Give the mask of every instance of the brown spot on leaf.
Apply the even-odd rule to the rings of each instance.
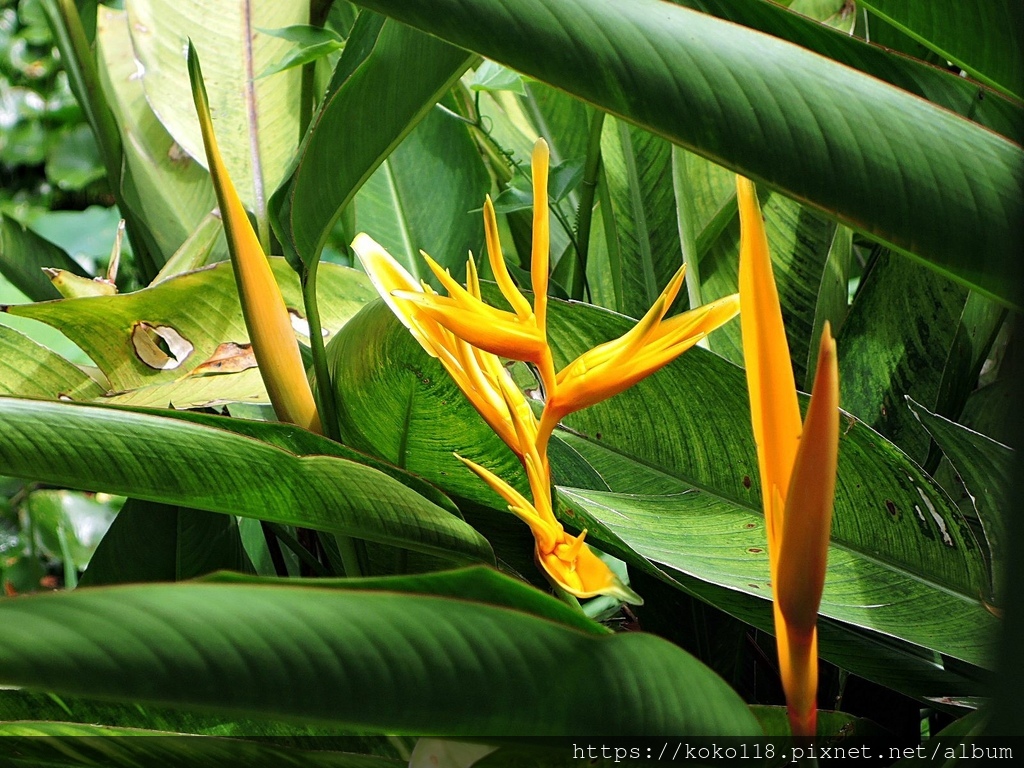
[[[751,547],[747,549],[747,552],[753,554],[759,554],[763,553],[763,549],[759,547]]]
[[[191,376],[236,373],[256,367],[257,362],[253,353],[251,344],[240,344],[233,342],[224,342],[219,345],[209,359],[199,365],[191,372]]]
[[[744,475],[742,479],[742,483],[745,489],[750,489],[752,483],[751,479],[749,475]]]
[[[898,515],[898,511],[894,503],[891,499],[886,499],[885,504],[887,511],[894,517]]]
[[[159,370],[169,370],[177,368],[194,351],[194,346],[176,330],[169,326],[155,326],[143,321],[134,323],[131,335],[132,343],[137,356],[149,367]]]

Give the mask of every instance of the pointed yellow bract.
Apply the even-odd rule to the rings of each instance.
[[[243,314],[260,372],[278,419],[320,432],[321,428],[318,414],[287,308],[266,256],[251,225],[219,152],[197,56],[190,42],[188,62],[193,94],[211,175],[223,221]]]
[[[511,278],[501,251],[494,208],[489,196],[484,203],[484,227],[489,262],[497,284],[513,311],[498,310],[482,301],[477,272],[471,257],[467,265],[467,286],[461,286],[425,253],[423,258],[449,295],[441,297],[425,284],[421,285],[365,233],[357,236],[352,246],[379,293],[429,354],[439,359],[483,418],[519,458],[525,468],[532,501],[485,468],[465,458],[458,457],[505,500],[510,510],[526,522],[535,538],[536,561],[555,585],[581,599],[605,593],[636,604],[641,599],[620,581],[611,570],[585,543],[586,530],[577,537],[566,532],[554,514],[547,446],[553,430],[563,416],[613,396],[662,367],[738,312],[739,298],[734,295],[668,320],[664,319],[681,286],[684,272],[681,268],[648,313],[636,327],[618,339],[591,349],[556,373],[546,331],[549,254],[549,219],[547,189],[549,154],[545,141],[537,140],[532,157],[534,203],[531,278],[534,300],[532,306]],[[545,405],[539,420],[501,363],[499,356],[534,364],[545,394]]]
[[[839,391],[836,346],[826,321],[822,334],[811,403],[802,427],[790,356],[760,208],[752,182],[737,176],[737,189],[741,228],[739,271],[742,333],[752,421],[762,485],[780,669],[793,735],[814,737],[816,729],[817,652],[816,622],[824,582],[837,468],[839,424]]]

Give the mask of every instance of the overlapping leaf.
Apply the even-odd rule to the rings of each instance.
[[[217,708],[226,712],[350,725],[372,732],[494,736],[549,735],[756,735],[761,731],[743,701],[723,681],[682,650],[654,636],[639,634],[597,635],[524,612],[469,599],[453,599],[405,592],[399,579],[383,589],[334,589],[307,586],[203,583],[105,588],[0,602],[0,641],[7,651],[0,662],[0,682],[73,694]],[[609,707],[624,694],[623,684],[643,706]],[[531,589],[504,578],[504,591]]]

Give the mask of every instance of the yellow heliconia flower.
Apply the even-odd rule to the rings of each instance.
[[[556,374],[546,329],[549,252],[549,218],[547,192],[549,152],[543,139],[536,142],[532,156],[534,205],[531,277],[534,300],[532,305],[511,279],[501,250],[494,207],[489,197],[484,204],[485,237],[491,270],[512,311],[496,309],[482,300],[478,277],[472,256],[467,265],[467,285],[463,287],[426,254],[422,255],[448,295],[440,296],[425,284],[418,285],[412,276],[366,234],[358,235],[352,246],[380,294],[428,353],[439,359],[484,419],[521,460],[529,480],[532,502],[492,472],[467,459],[458,457],[497,492],[534,533],[536,560],[552,581],[568,593],[582,598],[606,593],[634,603],[640,600],[585,543],[586,530],[577,537],[567,534],[554,515],[547,447],[553,429],[564,416],[613,396],[663,366],[739,312],[739,296],[731,296],[670,319],[664,319],[681,286],[684,273],[681,268],[644,318],[622,337],[589,350]],[[534,364],[544,390],[545,406],[538,420],[525,397],[502,366],[499,356]]]
[[[214,132],[207,97],[197,56],[190,42],[188,56],[188,64],[193,94],[211,175],[223,221],[243,314],[259,369],[278,419],[320,432],[321,427],[315,403],[286,306],[266,256],[263,251],[221,157]]]
[[[837,468],[839,425],[839,392],[836,347],[827,322],[823,331],[810,406],[802,427],[790,357],[762,218],[753,184],[745,178],[736,177],[741,229],[739,278],[742,334],[754,436],[757,448],[766,524],[780,670],[793,735],[814,737],[816,730],[817,654],[816,622],[824,582]]]

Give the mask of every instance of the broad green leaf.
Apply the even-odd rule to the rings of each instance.
[[[954,340],[968,293],[952,281],[896,254],[881,254],[863,279],[846,321],[837,337],[839,361],[841,402],[843,407],[893,441],[918,462],[923,464],[928,454],[929,438],[902,399],[907,395],[935,409],[944,370],[957,371],[964,367],[970,368],[972,360],[962,358],[969,349],[954,347]]]
[[[477,212],[490,188],[490,180],[466,126],[435,108],[408,135],[370,177],[355,198],[356,228],[370,234],[418,279],[426,280],[439,290],[440,286],[419,254],[422,249],[464,283],[467,255],[471,250],[478,260],[485,259],[481,215]]]
[[[621,490],[591,454],[593,449],[622,455],[626,461],[614,471],[644,480],[643,493],[668,493],[691,487],[704,491],[696,496],[736,513],[740,535],[755,536],[761,524],[757,465],[751,438],[746,386],[742,370],[706,351],[694,348],[667,369],[612,400],[568,418],[568,444],[598,471],[608,489]],[[520,465],[469,406],[439,364],[427,357],[381,302],[366,307],[331,344],[336,381],[346,396],[340,415],[342,432],[350,443],[424,476],[452,493],[503,509],[503,504],[451,455],[456,451],[514,483],[522,482]],[[876,575],[869,581],[855,621],[863,626],[876,627],[869,593],[890,586],[917,585],[934,600],[945,600],[983,627],[991,618],[977,600],[977,590],[987,577],[979,548],[955,506],[935,483],[894,446],[850,416],[844,417],[833,539],[857,567],[863,564]],[[551,302],[547,327],[558,365],[587,348],[621,334],[629,325],[627,320],[595,308]],[[989,639],[984,632],[965,638],[959,626],[930,615],[905,630],[895,618],[881,629],[929,648],[939,646],[952,655],[983,664]],[[651,490],[642,465],[656,468],[665,475],[663,488]],[[605,540],[600,529],[570,518],[577,528],[588,527],[595,543]],[[715,584],[720,576],[691,567],[686,571]],[[553,451],[555,483],[563,484],[559,456]],[[700,549],[679,547],[679,557],[700,557]],[[759,580],[749,593],[762,593],[767,567]],[[571,434],[589,436],[592,448]],[[730,581],[729,589],[744,588]]]
[[[85,373],[62,357],[17,331],[0,324],[0,394],[52,399],[88,399],[100,396],[104,389]]]
[[[1024,24],[1024,14],[1019,4],[1013,0],[991,0],[976,8],[947,0],[938,0],[925,4],[916,3],[905,0],[863,0],[862,5],[947,60],[962,68],[976,79],[1017,99],[1024,98],[1024,65],[1021,58]]]
[[[265,401],[265,392],[256,369],[191,376],[198,366],[209,361],[223,343],[247,344],[249,340],[239,305],[231,264],[226,262],[175,277],[135,293],[10,307],[8,312],[52,324],[81,346],[107,376],[113,394],[133,390],[126,396],[114,397],[114,401],[139,405],[189,407],[226,400]],[[375,294],[364,275],[354,270],[326,263],[319,273],[318,289],[323,327],[333,335],[361,305]],[[270,259],[300,340],[308,335],[298,278],[282,258]],[[153,352],[147,339],[157,346]]]
[[[758,735],[759,728],[739,696],[692,657],[662,639],[642,634],[592,635],[524,613],[475,601],[371,590],[334,590],[312,587],[202,583],[108,588],[0,602],[0,642],[7,651],[0,663],[0,682],[70,694],[220,708],[227,712],[352,725],[373,732],[468,736],[558,735]]]
[[[206,168],[206,157],[191,95],[184,52],[186,40],[191,40],[204,62],[209,98],[224,161],[246,207],[255,212],[258,220],[265,220],[267,200],[284,178],[299,138],[299,73],[296,69],[268,78],[255,77],[281,58],[289,47],[286,41],[259,31],[307,23],[309,10],[300,3],[279,3],[268,0],[232,0],[212,6],[199,0],[129,0],[126,7],[134,56],[140,64],[142,84],[151,107],[175,141],[196,162]]]
[[[292,176],[276,195],[272,204],[276,230],[287,254],[307,263],[318,255],[335,221],[370,175],[461,75],[473,60],[471,55],[403,25],[368,14],[361,14],[350,36],[331,83],[312,124]]]
[[[97,55],[102,64],[99,71],[104,95],[113,112],[121,134],[125,160],[134,185],[129,195],[130,205],[147,219],[165,262],[195,230],[201,220],[217,205],[208,173],[171,136],[150,107],[138,71],[138,63],[133,53],[127,13],[100,5],[97,18]],[[221,244],[222,253],[226,259],[226,251]]]
[[[306,768],[402,768],[404,761],[366,755],[269,745],[262,740],[192,735],[143,729],[60,722],[30,720],[11,723],[0,722],[0,734],[11,761],[9,765],[18,767],[43,766],[54,768],[100,765],[110,768],[164,765],[186,765],[192,768],[219,768],[226,765],[245,765],[254,768],[292,766]]]
[[[900,46],[888,38],[901,33],[873,16],[865,32],[869,42],[814,22],[771,2],[734,3],[729,0],[675,0],[680,4],[778,37],[866,73],[953,111],[1020,143],[1022,137],[1024,110],[1019,102],[1009,100],[998,92],[964,79],[944,68],[944,61],[938,62],[938,66],[898,53]]]
[[[617,120],[606,120],[602,134],[601,152],[612,208],[605,216],[615,216],[615,229],[622,266],[623,299],[620,303],[623,312],[631,317],[642,318],[683,262],[676,222],[676,202],[672,180],[671,146],[661,138]]]
[[[567,502],[584,513],[576,523],[601,540],[601,531],[590,526],[591,518],[606,527],[643,557],[681,572],[765,600],[770,598],[767,540],[762,517],[751,510],[693,489],[669,496],[652,496],[563,489]],[[982,666],[991,666],[990,650],[997,623],[980,603],[977,594],[953,594],[940,583],[929,582],[926,575],[879,561],[871,553],[855,551],[839,537],[834,537],[820,609],[821,615],[921,645]]]
[[[0,214],[0,273],[29,298],[36,301],[59,298],[60,295],[43,272],[44,267],[62,269],[83,277],[88,276],[84,269],[58,246],[8,216]]]
[[[58,485],[129,495],[140,499],[250,517],[285,524],[341,533],[459,560],[490,560],[488,543],[462,521],[390,477],[367,466],[331,456],[297,456],[266,443],[218,429],[167,418],[91,406],[0,398],[0,474],[43,480]]]
[[[45,721],[73,724],[101,724],[123,728],[156,730],[170,733],[257,739],[263,743],[286,747],[300,744],[312,749],[370,753],[388,755],[393,751],[385,748],[382,737],[348,735],[336,726],[332,727],[299,723],[222,716],[212,713],[175,708],[142,705],[136,702],[114,703],[75,697],[8,689],[0,692],[0,721]],[[158,760],[155,765],[166,765]]]
[[[1021,305],[1016,275],[1019,224],[1024,215],[1024,151],[1018,145],[904,91],[772,37],[657,0],[595,6],[582,0],[429,0],[360,0],[359,4],[381,12],[566,91],[821,210],[860,231],[924,260],[932,267],[1007,304]]]
[[[992,573],[997,584],[1001,578],[1009,552],[1007,547],[1006,527],[1010,520],[1009,504],[1015,463],[1014,453],[1010,448],[932,412],[908,399],[909,409],[936,442],[951,464],[964,485],[983,528],[990,552]]]
[[[223,569],[251,571],[252,566],[244,551],[235,518],[230,515],[133,499],[129,499],[118,513],[109,530],[102,540],[80,582],[80,586],[96,586],[108,584],[185,580]]]

